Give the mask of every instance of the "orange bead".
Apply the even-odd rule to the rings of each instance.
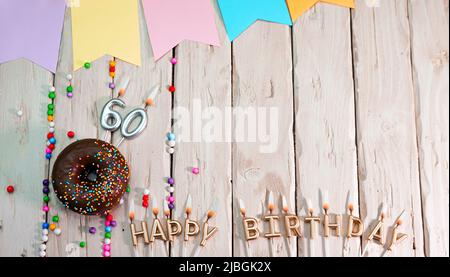
[[[115,77],[115,72],[110,72],[109,75],[111,77]]]
[[[111,66],[109,67],[114,67],[116,64],[117,63],[113,60],[111,60],[109,64]]]
[[[52,223],[53,224],[50,224],[49,228],[52,232],[53,231],[56,229],[56,224]]]
[[[53,121],[54,119],[54,117],[52,116],[48,116],[47,119],[49,121]]]

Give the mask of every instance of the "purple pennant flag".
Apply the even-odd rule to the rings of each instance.
[[[0,63],[10,61],[19,58],[26,58],[52,72],[56,71],[57,62],[65,11],[65,0],[0,0]]]

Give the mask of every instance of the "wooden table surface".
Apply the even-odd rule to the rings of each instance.
[[[381,202],[387,205],[387,223],[389,231],[397,216],[405,209],[401,230],[408,234],[408,239],[392,251],[391,256],[449,256],[449,250],[449,0],[409,0],[381,1],[380,7],[368,7],[365,1],[359,0],[354,10],[319,3],[304,15],[291,27],[259,21],[232,43],[228,42],[220,16],[216,15],[222,46],[213,47],[193,42],[183,42],[158,62],[154,62],[141,10],[142,64],[139,68],[117,59],[117,80],[128,76],[132,81],[124,99],[129,106],[140,106],[152,85],[176,83],[177,91],[172,94],[164,90],[149,113],[149,126],[140,137],[119,146],[132,167],[132,191],[114,213],[118,223],[112,234],[112,256],[169,256],[165,247],[159,240],[152,246],[139,245],[136,251],[132,246],[128,223],[129,204],[135,205],[137,220],[147,216],[141,205],[142,192],[146,188],[161,202],[166,193],[164,179],[172,175],[176,181],[176,219],[183,219],[183,206],[189,192],[193,199],[193,217],[201,221],[214,201],[219,213],[211,222],[220,229],[200,252],[199,256],[247,256],[238,199],[245,201],[248,216],[261,216],[268,191],[273,191],[279,212],[280,195],[286,196],[291,211],[305,216],[304,199],[311,199],[316,211],[320,212],[319,190],[328,190],[332,213],[345,214],[348,191],[358,204],[357,212],[368,227],[376,220]],[[100,104],[113,96],[109,88],[108,64],[110,55],[94,61],[90,70],[81,69],[73,73],[74,99],[65,98],[66,76],[72,69],[72,51],[70,11],[66,12],[58,69],[55,75],[25,60],[0,64],[0,256],[37,256],[41,233],[42,179],[46,178],[54,158],[48,164],[43,153],[48,125],[46,121],[47,91],[53,83],[57,89],[55,123],[58,152],[71,142],[66,135],[67,130],[74,130],[77,138],[103,138],[104,132],[99,125]],[[204,107],[213,106],[223,111],[229,107],[277,107],[279,120],[278,147],[274,153],[261,153],[258,142],[180,142],[172,159],[165,151],[165,135],[171,128],[174,107],[194,108],[195,100],[201,100]],[[51,233],[48,245],[48,256],[100,256],[103,230],[92,236],[86,231],[91,225],[101,229],[103,220],[98,217],[87,217],[65,210],[51,193],[50,215],[59,214],[62,234],[58,237]],[[310,238],[304,225],[304,237],[297,240],[274,239],[272,245],[264,237],[250,243],[252,256],[358,256],[366,239],[352,239],[346,243],[344,237]],[[170,249],[170,256],[192,255],[197,250],[199,238],[187,244],[177,241]],[[381,256],[385,249],[374,243],[369,249],[368,256]],[[202,172],[195,177],[188,169],[196,163]],[[12,183],[17,191],[8,195],[5,187]],[[169,61],[175,55],[179,62],[174,68]],[[87,248],[78,248],[79,241],[87,241]],[[234,127],[235,120],[231,115],[227,119]],[[23,116],[17,116],[17,110],[23,110]]]

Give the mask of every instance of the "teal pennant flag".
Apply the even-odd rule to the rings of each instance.
[[[285,0],[218,0],[218,3],[226,29],[230,41],[232,41],[236,38],[256,21],[259,20],[263,20],[281,24],[292,25],[292,23],[288,8]]]

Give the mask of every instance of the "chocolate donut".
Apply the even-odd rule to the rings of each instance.
[[[129,177],[129,168],[125,159],[116,147],[104,141],[93,139],[84,139],[75,142],[66,147],[59,155],[54,164],[52,174],[52,181],[54,190],[59,200],[68,208],[78,213],[88,215],[100,215],[108,212],[119,203],[127,188]]]

